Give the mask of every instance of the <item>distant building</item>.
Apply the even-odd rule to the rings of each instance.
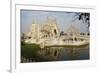
[[[73,25],[69,25],[71,26],[69,27],[66,33],[67,33],[67,35],[71,36],[75,35],[73,36],[79,36],[80,34],[79,30]]]

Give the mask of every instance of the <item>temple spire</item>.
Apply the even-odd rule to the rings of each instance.
[[[32,22],[32,24],[35,24],[35,21],[33,17]]]

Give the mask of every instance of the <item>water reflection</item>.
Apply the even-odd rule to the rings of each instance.
[[[40,57],[43,58],[45,62],[46,61],[57,61],[70,60],[82,60],[89,59],[89,45],[84,45],[86,46],[74,47],[47,47],[42,49],[37,53],[42,56]]]

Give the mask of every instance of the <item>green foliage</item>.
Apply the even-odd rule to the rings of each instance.
[[[89,29],[90,23],[90,13],[83,13],[79,12],[78,14],[77,12],[75,16],[78,17],[74,20],[79,19],[77,20],[82,20],[84,24],[85,22],[88,26]]]
[[[33,59],[38,57],[38,53],[37,55],[38,50],[40,50],[41,49],[39,45],[35,44],[23,44],[25,45],[21,45],[21,57],[24,57],[29,59]]]

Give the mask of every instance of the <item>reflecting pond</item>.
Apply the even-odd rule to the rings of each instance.
[[[34,49],[32,44],[31,48],[32,46],[31,50],[30,47],[26,47],[26,49],[24,48],[20,48],[22,49],[21,52],[21,61],[22,63],[35,62],[40,62],[55,61],[61,61],[76,60],[88,60],[89,58],[89,45],[81,46],[77,47],[73,47],[69,46],[70,47],[63,47],[65,46],[61,47],[56,47],[58,46],[54,47],[46,47],[44,48],[34,47]]]
[[[89,59],[89,45],[84,45],[86,46],[74,47],[49,47],[41,49],[41,51],[39,53],[42,57],[48,60],[53,61],[58,61],[71,60],[84,60]]]

